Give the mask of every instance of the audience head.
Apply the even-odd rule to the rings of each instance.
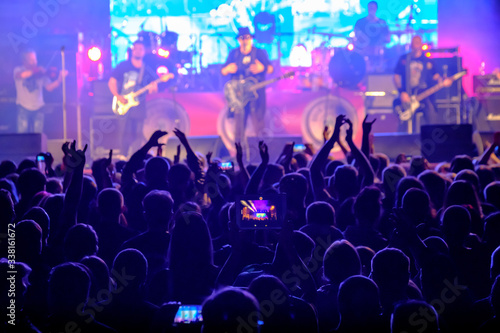
[[[500,275],[500,246],[498,246],[493,252],[491,256],[490,269],[490,278],[493,282],[496,276]]]
[[[381,312],[378,286],[368,278],[361,275],[354,275],[345,279],[340,285],[338,293],[338,306],[341,319],[341,322],[349,326],[354,324],[360,326],[369,324],[370,319],[372,320],[378,316]]]
[[[427,221],[431,217],[430,206],[430,202],[428,194],[424,191],[416,188],[410,188],[404,195],[402,201],[402,207],[405,213],[417,224]]]
[[[170,268],[174,270],[181,270],[204,269],[213,264],[212,247],[212,242],[209,230],[207,225],[201,214],[194,212],[185,212],[176,215],[173,228],[171,233],[171,237],[169,253],[169,258]]]
[[[382,180],[384,193],[394,199],[398,183],[401,179],[406,176],[406,172],[402,166],[396,164],[392,164],[385,168],[382,173]]]
[[[444,212],[442,218],[442,229],[446,241],[449,246],[455,247],[459,246],[463,246],[466,238],[469,235],[471,222],[471,217],[469,212],[465,207],[454,205],[447,208]]]
[[[263,176],[262,181],[265,186],[270,186],[279,182],[281,178],[285,175],[285,171],[282,165],[278,164],[269,163],[267,166]]]
[[[469,182],[461,180],[453,182],[449,188],[446,194],[444,202],[444,207],[448,207],[454,205],[469,205],[477,212],[482,216],[482,211],[477,194],[473,186]]]
[[[12,288],[13,283],[15,287],[15,304],[17,309],[21,309],[24,304],[24,297],[29,285],[29,276],[32,270],[29,266],[24,263],[17,261],[13,263],[9,262],[6,258],[0,258],[0,273],[3,278],[0,282],[0,289],[3,291],[0,296],[0,305],[5,309],[11,306],[12,297],[9,296],[8,290]],[[16,280],[7,279],[11,271],[15,271],[14,278]]]
[[[484,190],[484,195],[486,202],[494,206],[498,210],[500,210],[500,181],[496,181],[487,185]]]
[[[417,300],[410,300],[396,305],[391,317],[391,333],[439,333],[438,315],[434,308],[429,304],[423,301]]]
[[[162,157],[151,157],[146,163],[144,168],[146,181],[149,187],[153,187],[154,188],[158,185],[164,185],[167,181],[167,176],[169,172],[170,167],[166,159]]]
[[[486,186],[491,183],[495,181],[495,175],[491,167],[486,165],[480,165],[476,167],[476,171],[475,171],[478,177],[480,186],[480,191],[483,192]]]
[[[359,192],[358,177],[358,172],[356,168],[350,165],[343,165],[336,168],[334,175],[332,180],[334,185],[333,187],[336,193],[339,194],[340,199],[342,200],[347,198],[356,196]]]
[[[289,203],[292,202],[296,204],[304,205],[305,200],[308,190],[308,183],[306,179],[302,174],[298,173],[289,173],[281,178],[279,182],[279,192],[283,194],[287,194],[287,199]]]
[[[23,171],[29,169],[33,168],[36,169],[37,167],[37,165],[35,161],[30,159],[24,159],[24,160],[20,162],[17,168],[16,173],[20,175]]]
[[[399,182],[397,186],[396,195],[395,207],[401,208],[402,204],[402,199],[407,190],[411,188],[415,188],[419,189],[424,190],[424,185],[416,178],[412,176],[407,176],[402,178]]]
[[[173,214],[173,200],[169,192],[161,190],[153,190],[146,195],[143,200],[144,214],[146,220],[148,224],[149,229],[162,229],[167,230],[170,221]]]
[[[122,213],[124,209],[124,201],[123,196],[119,190],[112,188],[106,188],[101,191],[98,195],[97,202],[98,210],[100,215],[103,220],[117,221]]]
[[[472,160],[469,156],[465,155],[457,155],[452,159],[450,167],[450,172],[457,174],[458,173],[463,170],[474,170],[474,165]]]
[[[146,258],[140,251],[136,249],[128,248],[118,253],[113,261],[112,270],[119,274],[125,274],[132,277],[132,279],[126,281],[129,283],[123,285],[125,289],[133,292],[140,292],[145,284],[147,277],[148,263]]]
[[[17,223],[15,228],[16,232],[16,260],[28,263],[30,265],[34,263],[34,261],[39,260],[42,250],[42,229],[35,221],[31,220],[24,220]]]
[[[421,156],[413,156],[410,163],[409,176],[413,176],[416,177],[424,171],[429,169],[429,165],[427,159]]]
[[[336,241],[326,250],[323,260],[324,274],[331,284],[338,285],[348,277],[361,274],[361,262],[355,247],[351,243],[346,240],[342,240]]]
[[[53,268],[49,277],[49,285],[48,289],[49,295],[49,307],[52,314],[76,314],[77,309],[82,305],[85,305],[88,299],[90,287],[90,277],[88,269],[83,265],[79,263],[68,262],[59,265]]]
[[[476,192],[480,191],[479,179],[477,175],[473,170],[466,169],[457,173],[454,180],[456,181],[461,180],[465,181],[471,184],[474,188]]]
[[[17,168],[15,163],[13,161],[7,160],[5,160],[0,163],[0,179],[5,177],[10,174],[15,173]]]
[[[313,224],[330,226],[335,226],[335,212],[333,208],[329,203],[322,201],[317,201],[310,204],[307,208],[306,212],[306,216],[307,224]]]
[[[408,282],[410,277],[410,264],[409,259],[401,250],[393,248],[385,248],[376,253],[372,260],[372,269],[371,276],[382,292],[391,291],[397,293],[405,293],[408,286]]]
[[[90,256],[87,256],[81,259],[80,262],[82,264],[91,272],[91,284],[90,293],[91,297],[96,297],[99,293],[110,289],[110,278],[109,269],[105,262],[100,258],[94,255]],[[99,295],[101,297],[103,296]]]
[[[62,183],[59,179],[55,178],[48,178],[46,184],[46,191],[51,194],[58,194],[63,193],[63,187]]]
[[[220,332],[235,333],[244,331],[249,333],[253,332],[255,333],[260,331],[259,326],[261,325],[262,317],[258,303],[255,297],[250,293],[240,289],[230,288],[226,288],[218,291],[206,299],[202,307],[203,325],[202,333],[218,333]]]
[[[46,180],[45,175],[41,173],[38,169],[34,168],[29,168],[22,171],[19,177],[17,187],[21,197],[21,200],[28,202],[37,193],[45,190],[45,186]]]
[[[439,174],[437,171],[428,170],[423,172],[418,176],[418,180],[422,182],[424,186],[426,191],[429,195],[431,201],[435,209],[438,210],[443,206],[444,198],[447,188],[447,182],[444,177]]]
[[[95,255],[98,250],[98,237],[96,233],[91,225],[83,224],[76,224],[69,229],[66,234],[64,241],[64,251],[67,261],[72,261],[76,262],[81,260],[83,257],[88,256]]]
[[[42,231],[42,243],[45,247],[49,234],[50,230],[50,220],[48,215],[43,208],[39,207],[32,207],[26,212],[22,218],[24,220],[32,220],[36,222],[41,227]]]
[[[496,249],[500,244],[500,212],[496,212],[489,215],[485,220],[484,229],[483,240],[490,249],[491,250]]]
[[[14,203],[11,196],[11,193],[4,189],[0,189],[0,212],[1,210],[3,216],[0,216],[0,221],[3,221],[2,220],[7,223],[11,223],[14,220],[15,216]]]
[[[344,165],[344,164],[342,161],[338,160],[333,160],[327,163],[325,170],[325,175],[326,177],[330,177],[333,176],[337,168]]]
[[[359,225],[370,227],[374,225],[374,223],[378,221],[381,211],[381,201],[382,195],[379,189],[373,186],[363,188],[357,197],[354,203],[353,210]]]

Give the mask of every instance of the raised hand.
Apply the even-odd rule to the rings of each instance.
[[[176,127],[173,131],[173,132],[178,138],[183,145],[186,145],[188,142],[185,134],[177,128]]]
[[[213,154],[213,152],[209,152],[206,154],[207,164],[208,165],[210,165],[211,161],[211,158]]]
[[[346,119],[346,123],[348,124],[348,127],[346,131],[346,140],[348,143],[353,141],[353,125],[350,119]]]
[[[371,122],[367,121],[368,115],[366,115],[363,121],[362,125],[363,133],[369,133],[371,132],[373,123],[378,119],[376,118],[372,121]]]
[[[86,161],[85,153],[88,147],[87,143],[83,150],[76,150],[76,139],[71,144],[67,142],[63,144],[62,149],[64,153],[63,164],[70,169],[81,168],[83,169]]]
[[[181,147],[180,143],[178,146],[177,144],[176,155],[175,154],[174,159],[173,163],[175,164],[178,164],[180,160],[180,155]]]
[[[324,142],[328,141],[329,137],[329,126],[325,126],[322,135],[323,133],[323,136]]]
[[[328,140],[333,140],[331,141],[335,142],[339,140],[340,133],[340,129],[342,125],[346,122],[346,116],[344,115],[338,115],[336,119],[334,129],[334,131],[330,139]]]
[[[236,157],[237,161],[239,161],[243,159],[243,150],[240,142],[235,142],[236,153]]]
[[[149,145],[152,147],[157,147],[164,144],[159,143],[158,140],[164,136],[168,134],[168,132],[159,130],[156,130],[151,136],[148,142],[148,146]]]
[[[267,164],[269,161],[269,157],[268,148],[264,141],[259,141],[259,151],[262,161],[262,163]]]

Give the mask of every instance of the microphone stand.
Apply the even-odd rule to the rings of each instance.
[[[61,51],[62,75],[62,101],[63,123],[63,138],[66,143],[67,140],[67,119],[66,98],[66,88],[65,67],[65,47],[63,46],[61,47]]]

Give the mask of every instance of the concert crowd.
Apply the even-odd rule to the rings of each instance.
[[[500,145],[500,133],[482,157],[456,156],[450,163],[430,164],[423,157],[413,156],[409,162],[403,155],[393,163],[370,142],[372,122],[363,121],[363,143],[360,150],[352,140],[352,123],[344,116],[339,116],[332,134],[325,129],[325,143],[317,153],[308,144],[305,152],[293,153],[293,144],[286,144],[277,162],[269,160],[268,148],[273,138],[259,142],[260,165],[244,164],[244,150],[237,144],[236,168],[221,171],[219,159],[210,152],[194,152],[183,132],[174,130],[188,156],[184,161],[177,156],[151,156],[166,132],[158,131],[126,162],[105,158],[93,161],[91,169],[86,169],[86,148],[77,150],[75,142],[63,144],[64,159],[60,165],[47,153],[45,170],[38,170],[34,161],[25,160],[17,165],[7,160],[0,163],[0,194],[2,238],[2,285],[2,332],[216,332],[499,332],[500,311],[500,167],[488,163],[494,148]],[[271,196],[284,193],[287,206],[279,229],[239,229],[235,198],[242,195]],[[328,155],[338,141],[346,148],[345,160],[331,160]]]

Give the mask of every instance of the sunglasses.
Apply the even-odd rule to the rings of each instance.
[[[240,40],[247,40],[252,38],[252,36],[250,35],[244,35],[237,38]]]

